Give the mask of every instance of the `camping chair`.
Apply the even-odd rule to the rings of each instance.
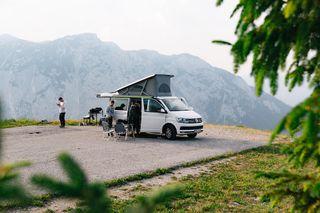
[[[116,129],[114,130],[117,137],[119,140],[123,135],[124,137],[124,139],[127,140],[127,130],[125,126],[122,122],[117,122],[114,128]]]
[[[104,139],[110,140],[109,139],[114,136],[114,130],[111,128],[110,128],[108,123],[104,120],[101,121],[103,130],[103,135]]]

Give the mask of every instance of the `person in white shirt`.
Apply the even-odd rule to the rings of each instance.
[[[59,97],[57,105],[59,108],[59,116],[60,124],[60,128],[64,128],[65,126],[65,115],[66,111],[65,108],[64,99],[61,97]]]

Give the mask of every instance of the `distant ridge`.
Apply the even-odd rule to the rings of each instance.
[[[247,85],[244,80],[224,70],[212,66],[198,57],[188,54],[170,55],[162,55],[155,51],[147,50],[124,51],[114,43],[101,41],[95,34],[87,33],[78,35],[66,36],[56,40],[38,43],[25,41],[8,35],[0,35],[0,94],[4,103],[5,118],[16,118],[57,119],[57,109],[55,105],[57,97],[64,96],[66,101],[67,109],[67,118],[80,119],[90,108],[98,106],[106,108],[106,100],[99,100],[94,96],[99,92],[109,92],[126,84],[154,73],[175,75],[171,82],[174,95],[185,97],[195,110],[201,114],[207,122],[214,123],[242,125],[263,129],[270,129],[290,110],[289,106],[267,94],[263,94],[260,98],[255,97],[254,89]]]

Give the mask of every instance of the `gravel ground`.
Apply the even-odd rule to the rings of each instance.
[[[169,167],[192,161],[247,149],[263,145],[265,144],[268,138],[268,133],[256,130],[232,127],[208,125],[203,133],[193,140],[186,137],[181,137],[174,141],[169,141],[157,136],[147,136],[136,138],[135,140],[105,141],[102,135],[102,128],[89,126],[81,127],[73,127],[69,126],[64,129],[61,129],[55,126],[34,126],[4,129],[4,146],[2,160],[6,163],[15,162],[23,160],[27,160],[31,162],[32,166],[21,170],[22,174],[22,179],[26,184],[28,179],[32,174],[39,173],[44,173],[61,178],[65,177],[56,160],[57,155],[62,152],[67,152],[72,154],[80,163],[85,170],[91,180],[109,180],[127,176],[158,168]]]

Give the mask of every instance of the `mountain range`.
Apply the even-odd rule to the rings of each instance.
[[[41,42],[30,42],[7,35],[0,36],[0,92],[5,118],[57,119],[58,113],[56,103],[58,96],[63,96],[66,101],[67,119],[80,119],[87,114],[90,108],[99,107],[106,108],[107,100],[97,99],[96,94],[100,92],[110,92],[126,84],[155,73],[164,74],[172,74],[176,77],[171,79],[172,91],[174,95],[185,97],[194,110],[201,114],[206,122],[223,124],[242,125],[263,129],[271,129],[289,111],[290,107],[272,96],[265,93],[260,97],[256,97],[254,89],[248,85],[243,79],[229,72],[212,66],[198,57],[189,54],[169,55],[162,55],[155,51],[147,50],[125,51],[112,42],[103,42],[94,34],[87,33],[78,35],[68,36],[53,41]]]

